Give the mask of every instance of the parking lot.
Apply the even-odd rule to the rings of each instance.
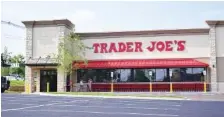
[[[96,98],[84,98],[78,97],[80,98],[70,97],[59,97],[43,96],[33,95],[11,94],[2,94],[2,117],[51,117],[49,116],[56,117],[106,117],[104,116],[111,117],[171,117],[215,117],[224,117],[224,102],[220,102],[198,101],[186,101],[152,100],[127,99],[118,99]]]

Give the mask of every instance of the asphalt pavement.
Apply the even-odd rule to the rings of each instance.
[[[111,117],[224,117],[224,102],[220,101],[204,101],[170,100],[152,100],[146,99],[148,100],[140,99],[118,99],[102,98],[64,97],[59,97],[45,96],[35,95],[13,94],[1,94],[1,99],[2,103],[1,107],[2,117],[63,117],[106,117],[104,116]]]

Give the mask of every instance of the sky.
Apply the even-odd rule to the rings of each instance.
[[[208,25],[204,22],[207,20],[224,20],[224,2],[173,2],[133,1],[127,2],[129,1],[118,2],[120,1],[106,2],[101,1],[89,2],[85,1],[81,2],[75,1],[50,1],[46,2],[42,1],[32,2],[27,1],[21,2],[10,2],[5,1],[1,3],[1,12],[2,20],[11,22],[19,25],[24,26],[20,21],[35,20],[43,20],[64,19],[68,19],[75,24],[75,30],[78,32],[105,32],[116,31],[147,30],[170,29],[199,28],[208,28]],[[5,45],[9,51],[13,53],[13,55],[18,54],[25,54],[25,29],[15,27],[5,24],[1,24],[1,52],[3,52]]]

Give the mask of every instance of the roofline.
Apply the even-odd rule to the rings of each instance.
[[[143,35],[152,35],[167,34],[167,35],[170,34],[208,34],[209,32],[209,28],[196,28],[194,29],[181,29],[165,30],[150,30],[134,31],[128,31],[112,32],[92,32],[76,33],[81,37],[97,37],[114,36],[126,36]]]
[[[27,63],[24,65],[29,66],[58,66],[58,64],[56,63],[37,63],[39,64],[33,63]]]
[[[207,20],[206,22],[209,26],[216,25],[224,25],[224,20]]]
[[[27,27],[27,26],[40,25],[58,25],[62,24],[60,25],[64,24],[70,27],[74,28],[75,26],[70,20],[66,19],[59,19],[57,20],[40,20],[34,21],[36,20],[30,21],[22,21],[23,24]]]

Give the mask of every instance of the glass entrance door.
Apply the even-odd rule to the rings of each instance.
[[[57,92],[57,71],[55,70],[40,70],[40,92],[47,92],[47,83],[49,83],[49,91],[52,92]]]

